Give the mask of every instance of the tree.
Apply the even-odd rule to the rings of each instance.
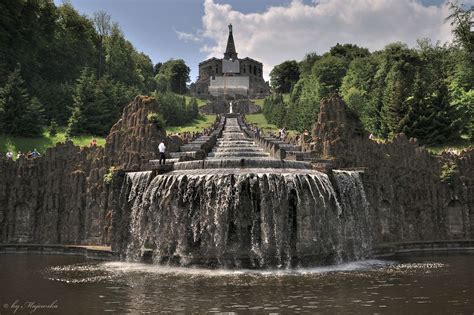
[[[474,20],[472,19],[472,15],[474,12],[474,5],[467,9],[463,9],[461,5],[456,1],[448,1],[452,13],[445,19],[450,21],[452,26],[454,27],[453,32],[455,36],[456,41],[466,49],[470,56],[471,60],[474,60],[474,33],[472,29],[474,25]]]
[[[269,97],[265,99],[263,106],[263,113],[268,122],[276,125],[279,127],[283,127],[285,123],[286,107],[285,103],[281,94],[277,94]]]
[[[103,48],[104,46],[104,40],[109,34],[112,28],[110,15],[105,12],[106,11],[100,10],[102,11],[95,12],[93,16],[93,21],[99,38],[98,59],[98,67],[97,78],[100,78],[102,74],[104,54]]]
[[[182,59],[170,59],[163,64],[160,68],[159,72],[155,79],[157,83],[157,90],[163,92],[170,90],[175,93],[181,94],[185,94],[187,91],[186,83],[190,81],[189,72],[190,74],[190,69]]]
[[[348,106],[356,112],[357,112],[366,129],[375,132],[371,129],[370,120],[370,115],[373,110],[370,106],[374,103],[371,102],[371,94],[374,84],[374,77],[376,72],[377,64],[374,58],[368,57],[361,58],[356,58],[350,63],[349,68],[344,78],[340,89],[341,95]]]
[[[357,58],[360,58],[367,57],[371,54],[367,48],[363,48],[356,45],[350,44],[346,44],[342,45],[338,43],[337,42],[336,46],[331,47],[329,53],[331,55],[335,57],[338,57],[346,60],[347,63],[349,63],[353,60]]]
[[[165,92],[155,93],[155,97],[160,105],[159,113],[163,116],[166,121],[167,125],[172,126],[178,126],[189,122],[193,120],[199,116],[199,112],[197,104],[197,100],[193,98],[188,105],[185,98],[170,91]]]
[[[289,93],[294,84],[298,81],[300,75],[299,70],[298,63],[293,60],[289,61],[286,61],[274,67],[270,73],[270,83],[274,90],[279,93]]]
[[[27,91],[23,80],[20,74],[20,67],[18,66],[8,77],[6,84],[0,91],[0,126],[2,129],[2,133],[19,136],[32,137],[41,135],[44,126],[42,105],[36,97],[31,98]]]
[[[159,62],[157,63],[153,66],[153,73],[155,77],[159,72],[163,64],[164,63]]]
[[[315,78],[318,83],[317,90],[318,90],[319,100],[329,95],[338,91],[342,83],[344,77],[347,70],[348,64],[345,60],[339,57],[335,57],[331,55],[327,55],[315,63],[313,67],[312,74]]]
[[[373,81],[373,87],[370,99],[369,129],[375,134],[384,138],[399,132],[399,121],[405,116],[407,108],[406,100],[410,95],[413,82],[416,72],[416,67],[419,61],[419,57],[415,50],[409,49],[406,44],[400,43],[393,43],[386,46],[383,51],[375,53],[374,56],[378,66]]]
[[[78,79],[75,88],[73,98],[73,107],[72,114],[69,120],[67,131],[67,135],[73,136],[82,134],[95,133],[92,127],[96,124],[90,118],[97,117],[98,113],[97,108],[95,105],[95,87],[97,83],[97,79],[93,72],[89,68],[85,68]]]
[[[303,60],[298,63],[299,67],[300,77],[304,77],[310,75],[315,62],[319,60],[321,57],[315,52],[311,52],[306,54]]]

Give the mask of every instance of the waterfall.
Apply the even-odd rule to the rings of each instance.
[[[200,265],[226,267],[277,268],[329,264],[366,257],[370,248],[370,234],[368,230],[368,205],[358,172],[334,171],[333,180],[326,174],[310,170],[299,172],[281,170],[277,173],[261,169],[253,172],[229,173],[196,170],[191,173],[179,172],[153,176],[151,172],[128,173],[123,181],[120,199],[122,204],[118,214],[121,219],[117,246],[122,257],[134,261],[140,260],[145,248],[151,250],[153,261],[157,263],[170,263],[182,265]]]

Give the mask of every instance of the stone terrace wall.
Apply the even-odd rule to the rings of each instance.
[[[111,166],[121,169],[138,169],[148,163],[149,159],[155,158],[159,141],[166,136],[165,131],[157,128],[154,124],[147,121],[148,112],[159,110],[159,104],[152,98],[139,96],[124,108],[122,117],[113,127],[106,141],[105,147],[78,148],[69,142],[48,149],[43,157],[32,160],[21,159],[16,162],[0,159],[0,243],[35,243],[52,244],[56,243],[77,244],[103,244],[108,242],[109,227],[111,223],[110,212],[112,205],[111,189],[104,179]]]
[[[404,134],[400,134],[391,142],[382,145],[368,139],[368,133],[363,130],[357,116],[347,108],[343,101],[336,95],[322,101],[318,120],[313,129],[313,142],[307,146],[306,150],[312,150],[321,158],[331,159],[335,167],[366,167],[364,182],[367,195],[371,205],[375,243],[398,241],[432,240],[474,238],[474,148],[467,150],[458,155],[446,154],[439,156],[433,155],[418,145],[415,139],[408,139]],[[447,167],[454,164],[451,174],[442,180],[443,167]]]

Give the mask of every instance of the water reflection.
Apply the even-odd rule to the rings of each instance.
[[[474,256],[413,257],[397,261],[370,260],[334,266],[292,270],[211,270],[195,268],[181,268],[134,263],[114,262],[99,263],[86,261],[78,258],[75,262],[61,260],[65,257],[40,257],[41,263],[32,264],[36,256],[13,255],[0,257],[0,280],[14,291],[20,287],[30,285],[33,295],[58,298],[61,313],[78,309],[72,301],[80,301],[80,311],[108,311],[121,313],[154,312],[216,313],[223,312],[246,313],[313,313],[317,312],[360,313],[398,313],[402,312],[441,313],[471,312],[474,307],[472,296],[474,276],[470,268],[474,262]],[[27,277],[28,281],[12,281],[15,273],[32,273]],[[0,291],[1,303],[5,298],[13,298],[3,285]],[[17,265],[24,267],[29,264],[35,268],[15,270]],[[16,265],[14,260],[21,260]],[[5,267],[9,273],[5,275]]]

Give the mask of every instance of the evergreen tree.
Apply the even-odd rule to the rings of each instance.
[[[31,98],[26,89],[25,84],[20,74],[19,65],[8,77],[6,84],[0,91],[0,124],[3,133],[18,136],[32,137],[41,135],[44,126],[43,115],[43,109],[41,104],[37,98]]]
[[[407,136],[417,138],[421,144],[441,144],[458,137],[460,128],[459,119],[456,119],[457,114],[456,109],[449,105],[449,93],[446,85],[442,80],[438,80],[427,85],[422,78],[422,74],[417,74],[414,86],[413,96],[408,98],[408,111],[406,116],[401,122],[402,130]]]
[[[81,75],[77,81],[73,97],[73,105],[72,114],[69,120],[67,134],[71,136],[90,133],[96,133],[93,128],[95,124],[91,119],[98,116],[97,108],[95,105],[95,88],[97,83],[96,76],[89,68],[85,68],[82,72]]]

